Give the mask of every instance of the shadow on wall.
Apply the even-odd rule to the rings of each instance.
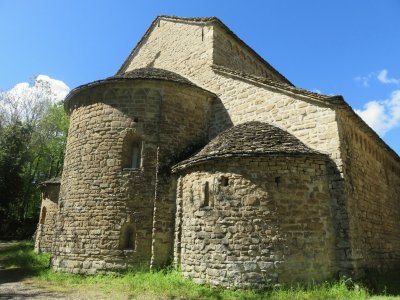
[[[335,162],[330,159],[327,164],[329,188],[330,192],[330,199],[331,213],[333,217],[333,226],[335,231],[336,251],[336,257],[339,270],[337,277],[346,276],[354,276],[354,267],[352,263],[352,250],[349,232],[349,219],[347,209],[345,194],[345,183]]]
[[[233,126],[233,123],[228,112],[222,102],[219,98],[215,98],[212,104],[211,111],[210,119],[209,136],[209,140],[213,139],[216,136],[220,133],[229,128]]]
[[[211,106],[209,118],[208,134],[208,138],[205,140],[201,140],[195,141],[180,151],[171,154],[168,162],[163,165],[163,169],[159,171],[165,174],[170,173],[171,167],[180,162],[189,158],[195,154],[199,151],[206,145],[216,136],[220,133],[233,126],[233,123],[230,117],[228,112],[222,102],[219,98],[214,98]]]
[[[158,51],[155,56],[153,60],[145,67],[150,68],[154,68],[154,65],[157,59],[160,57],[161,51]]]

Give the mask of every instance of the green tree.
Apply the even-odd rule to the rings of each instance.
[[[0,229],[0,238],[9,237],[15,238],[22,237],[27,237],[33,233],[38,217],[40,205],[39,183],[51,177],[60,176],[63,164],[65,146],[68,128],[68,118],[64,111],[62,102],[55,103],[57,96],[52,90],[48,82],[35,80],[35,84],[31,87],[27,84],[22,84],[7,92],[0,92],[0,218],[1,222]]]
[[[8,232],[11,225],[22,221],[22,216],[23,206],[20,200],[22,200],[24,180],[24,166],[28,161],[28,146],[26,141],[29,137],[29,129],[20,122],[18,122],[6,127],[0,127],[0,208],[1,232]]]
[[[64,157],[64,153],[69,123],[68,117],[64,111],[62,102],[50,106],[44,115],[37,121],[36,125],[32,130],[28,144],[27,162],[24,166],[23,179],[24,177],[23,189],[23,193],[24,215],[24,219],[34,219],[38,217],[40,205],[40,201],[39,184],[44,181],[52,177],[61,176]]]
[[[50,106],[41,119],[39,119],[32,133],[29,143],[29,149],[30,161],[27,172],[29,173],[31,182],[37,183],[52,177],[60,176],[61,174],[64,156],[64,152],[65,146],[69,123],[68,117],[64,111],[62,102]]]

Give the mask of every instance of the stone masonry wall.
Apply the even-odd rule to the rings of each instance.
[[[160,20],[156,27],[151,32],[134,56],[126,71],[140,68],[149,67],[162,68],[166,70],[172,71],[189,78],[196,79],[188,74],[202,73],[202,70],[211,66],[213,58],[213,26],[201,26],[188,22],[184,23],[164,20]],[[193,82],[197,83],[195,79]]]
[[[213,80],[208,82],[211,88],[220,98],[225,110],[220,109],[214,114],[210,129],[210,136],[216,135],[223,126],[229,122],[235,125],[253,120],[267,122],[284,129],[296,137],[309,147],[328,154],[331,158],[330,167],[332,175],[329,182],[331,199],[334,203],[335,229],[337,233],[337,250],[338,264],[342,272],[347,275],[352,271],[352,255],[349,243],[349,237],[348,214],[346,210],[346,201],[345,197],[339,134],[336,112],[333,107],[315,100],[303,98],[289,93],[279,92],[266,86],[255,84],[228,74],[216,72],[212,75]],[[227,122],[225,116],[230,116]]]
[[[159,221],[154,214],[157,200],[165,198],[163,189],[158,189],[160,162],[171,158],[162,155],[170,151],[179,152],[178,146],[185,148],[194,141],[205,138],[207,130],[206,123],[207,114],[202,116],[208,104],[207,98],[201,93],[194,92],[192,88],[186,88],[174,83],[136,80],[122,83],[108,83],[82,91],[73,100],[70,115],[70,125],[61,188],[56,236],[53,248],[53,265],[56,270],[90,274],[100,270],[125,268],[133,264],[150,265],[152,250],[157,243],[157,233],[163,233],[165,223],[175,216],[163,216],[163,208],[158,210],[163,218]],[[128,140],[142,140],[142,164],[140,169],[124,168],[123,154]],[[134,249],[120,249],[121,230],[128,225],[134,232]],[[174,110],[168,109],[173,102]],[[157,225],[154,233],[153,224]],[[155,200],[156,190],[158,195]]]
[[[324,104],[311,99],[299,99],[299,97],[275,91],[265,86],[254,84],[227,74],[215,73],[211,80],[208,83],[212,91],[216,92],[223,104],[230,118],[231,122],[235,125],[251,121],[263,121],[284,129],[295,136],[308,146],[314,149],[327,153],[340,165],[339,143],[338,130],[336,120],[336,115],[334,109]],[[215,135],[221,130],[219,124],[223,120],[224,116],[215,115],[214,123],[210,125],[214,132],[210,132],[211,137]]]
[[[60,188],[60,184],[48,184],[42,187],[41,197],[42,201],[41,206],[38,226],[36,234],[35,245],[35,251],[39,253],[42,252],[50,252],[53,240],[55,227],[56,227],[56,220],[58,212],[58,199]]]
[[[182,173],[178,180],[177,201],[177,214],[175,238],[175,263],[180,265],[184,276],[191,278],[196,282],[229,287],[263,287],[280,283],[289,283],[295,281],[323,280],[332,277],[338,270],[336,262],[335,237],[332,215],[332,203],[330,199],[328,171],[325,159],[316,157],[271,157],[260,158],[233,158],[211,161],[206,164],[192,167]]]
[[[160,118],[160,141],[158,166],[157,184],[155,196],[153,231],[152,262],[152,267],[158,267],[163,266],[171,262],[173,255],[174,222],[175,216],[175,199],[176,183],[170,172],[171,167],[196,149],[206,144],[209,122],[211,102],[207,95],[200,94],[194,89],[190,88],[185,90],[182,86],[174,90],[174,94],[164,95],[164,100],[162,106],[162,112]]]
[[[346,183],[346,191],[348,202],[350,233],[352,249],[356,275],[362,275],[365,269],[383,269],[400,264],[400,159],[386,150],[356,125],[354,121],[342,112],[339,119],[343,148],[343,166]]]

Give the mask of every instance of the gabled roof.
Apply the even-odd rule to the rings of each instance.
[[[122,74],[127,68],[134,54],[140,47],[144,42],[149,35],[153,28],[162,20],[166,20],[178,22],[199,24],[200,25],[206,25],[215,24],[220,26],[227,34],[231,35],[234,39],[251,53],[262,62],[265,66],[282,80],[288,84],[293,85],[292,83],[274,68],[263,58],[255,51],[242,40],[221,21],[221,20],[214,16],[212,17],[200,17],[196,18],[190,17],[182,17],[162,15],[156,18],[151,24],[141,39],[133,49],[128,57],[120,68],[116,74]]]
[[[240,124],[230,128],[221,133],[212,140],[202,149],[198,153],[174,166],[173,171],[181,170],[192,165],[216,159],[232,157],[247,157],[268,156],[272,155],[277,156],[319,155],[326,157],[328,156],[310,148],[294,136],[286,131],[270,124],[257,121],[253,121]]]

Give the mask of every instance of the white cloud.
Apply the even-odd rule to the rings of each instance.
[[[70,90],[70,88],[62,81],[51,78],[46,75],[38,75],[31,86],[28,82],[18,83],[8,91],[0,92],[0,123],[4,122],[6,123],[16,119],[19,120],[31,121],[36,119],[43,114],[48,104],[58,102],[64,99]]]
[[[362,110],[355,110],[358,115],[371,127],[380,135],[384,136],[383,135],[390,130],[400,125],[400,90],[395,90],[391,95],[389,99],[385,100],[371,101],[365,104]]]
[[[358,76],[354,78],[355,81],[359,83],[361,83],[362,86],[367,87],[369,86],[369,82],[370,80],[374,75],[374,73],[372,72],[366,76]]]
[[[364,87],[369,87],[371,79],[377,79],[380,83],[387,84],[394,84],[399,85],[400,83],[400,79],[394,78],[388,78],[388,69],[384,69],[378,72],[379,73],[372,72],[365,76],[358,76],[354,78],[355,81],[360,84]]]
[[[70,88],[62,81],[51,78],[45,74],[36,76],[32,86],[28,82],[24,82],[16,84],[13,88],[5,92],[7,93],[15,98],[32,98],[33,96],[46,95],[46,97],[51,99],[51,101],[56,102],[63,100],[70,90]]]
[[[381,83],[388,84],[400,84],[400,79],[392,78],[387,78],[388,72],[385,68],[378,73],[377,78]]]
[[[68,93],[69,93],[70,89],[64,82],[56,79],[53,79],[46,75],[38,75],[36,78],[36,82],[41,83],[39,82],[44,82],[48,84],[49,84],[50,88],[54,95],[56,101],[60,101],[64,99]]]

